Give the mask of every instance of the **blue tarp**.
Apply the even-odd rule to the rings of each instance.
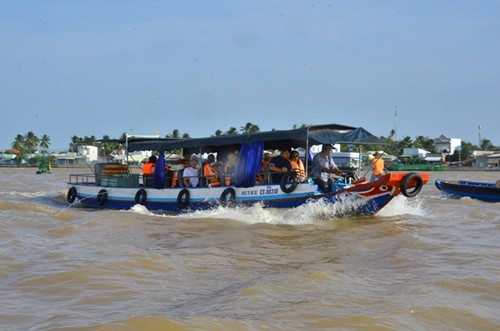
[[[256,178],[259,171],[261,167],[261,162],[264,148],[264,144],[261,142],[254,142],[254,143],[242,145],[239,154],[237,164],[238,162],[238,167],[236,169],[236,182],[235,186],[240,187],[250,187],[255,186]]]
[[[165,187],[165,167],[164,152],[165,151],[161,150],[155,166],[154,178],[155,182],[155,188],[162,189]]]

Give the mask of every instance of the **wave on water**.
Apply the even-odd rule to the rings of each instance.
[[[389,217],[403,215],[407,214],[411,215],[420,216],[425,216],[426,212],[424,200],[421,196],[419,196],[412,198],[407,198],[401,195],[399,195],[391,200],[382,210],[377,213],[378,216]]]
[[[216,219],[233,220],[248,224],[258,224],[260,223],[298,225],[319,224],[332,221],[348,219],[351,212],[357,208],[361,202],[358,200],[347,198],[339,203],[331,203],[323,200],[311,201],[303,205],[293,208],[286,208],[282,209],[274,208],[266,208],[261,203],[250,206],[234,207],[227,207],[219,206],[212,209],[200,211],[187,212],[174,215],[170,214],[161,214],[152,212],[142,205],[135,205],[129,211],[144,215],[157,216],[176,219],[194,220],[207,219]],[[387,217],[409,214],[416,215],[424,215],[423,201],[419,198],[415,198],[409,199],[402,196],[398,196],[382,209],[377,215]]]
[[[35,192],[17,191],[10,191],[8,192],[0,192],[1,209],[8,209],[30,211],[37,211],[44,210],[52,214],[63,212],[72,206],[66,202],[66,193],[61,191],[39,191]]]

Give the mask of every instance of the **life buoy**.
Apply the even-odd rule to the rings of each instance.
[[[67,202],[69,203],[73,203],[75,200],[77,196],[77,191],[75,187],[71,187],[68,191],[67,196]]]
[[[409,197],[413,197],[417,195],[421,190],[423,186],[423,181],[419,174],[414,172],[413,172],[406,174],[401,181],[400,186],[401,192],[404,196]],[[411,191],[409,186],[408,188],[409,183],[413,181],[414,181],[416,186],[412,186],[412,190]]]
[[[190,199],[190,193],[188,189],[184,188],[179,193],[177,197],[177,204],[178,208],[183,209],[189,205]]]
[[[136,192],[134,200],[135,203],[138,204],[144,205],[147,199],[147,194],[146,190],[141,188]]]
[[[236,193],[234,189],[230,187],[228,188],[226,188],[222,193],[220,197],[220,203],[222,206],[226,206],[235,203]]]
[[[115,174],[128,174],[129,172],[128,165],[124,164],[112,163],[105,165],[103,171],[102,169],[102,174],[108,174],[106,175]]]
[[[101,189],[98,193],[96,198],[98,206],[99,205],[103,205],[107,200],[108,194],[106,190],[105,189]]]
[[[284,174],[283,174],[280,180],[280,187],[282,191],[286,193],[290,193],[294,191],[298,184],[296,172],[288,172]]]

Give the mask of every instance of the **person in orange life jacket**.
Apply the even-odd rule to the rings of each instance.
[[[216,187],[221,185],[219,177],[219,173],[218,169],[219,165],[215,161],[215,157],[213,154],[209,154],[207,158],[207,161],[203,169],[203,174],[207,181],[208,186],[211,187]]]
[[[340,176],[346,176],[336,165],[331,156],[332,149],[333,149],[332,145],[328,144],[323,144],[322,151],[316,154],[313,159],[312,163],[312,167],[311,176],[314,182],[322,192],[327,193],[331,192],[330,178],[325,176],[329,176],[329,174],[336,174]]]
[[[298,151],[293,151],[291,152],[289,161],[291,165],[293,172],[294,170],[297,174],[297,179],[300,181],[304,181],[306,178],[306,174],[304,165],[299,155]]]
[[[292,170],[291,165],[289,161],[290,153],[290,148],[282,148],[279,155],[272,158],[269,163],[269,169],[272,173],[271,175],[273,184],[280,183],[282,173],[288,172]]]
[[[142,170],[144,175],[153,175],[154,173],[157,157],[153,155],[154,156],[150,156],[147,162],[143,164]]]
[[[372,175],[370,179],[370,181],[372,181],[377,180],[377,179],[385,174],[384,167],[385,167],[385,163],[383,159],[382,158],[382,154],[378,152],[373,153],[374,158],[372,160]]]
[[[261,167],[258,175],[256,181],[257,184],[262,184],[267,182],[266,177],[268,177],[267,172],[268,174],[268,167],[269,163],[272,158],[272,154],[268,152],[265,152],[263,158],[261,162]]]
[[[188,167],[189,167],[189,163],[185,163],[184,156],[181,156],[180,159],[175,162],[170,168],[172,176],[172,181],[171,186],[172,188],[180,186],[181,187],[183,186],[183,182],[182,178],[183,170]]]

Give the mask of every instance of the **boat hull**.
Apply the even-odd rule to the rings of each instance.
[[[441,179],[438,179],[434,182],[437,188],[451,197],[469,197],[471,198],[489,202],[500,202],[500,187],[498,187],[496,183],[491,183],[472,181],[461,180],[457,181],[445,181]]]
[[[171,188],[159,189],[139,186],[135,187],[120,187],[104,186],[86,182],[69,182],[70,187],[67,198],[69,202],[79,201],[82,205],[99,208],[116,209],[128,209],[138,204],[144,205],[148,210],[155,211],[180,212],[211,209],[221,206],[248,206],[259,204],[266,208],[293,208],[308,203],[319,203],[336,204],[341,215],[371,215],[376,213],[403,191],[420,186],[419,188],[428,181],[428,175],[419,173],[417,180],[413,172],[413,177],[402,186],[406,174],[400,173],[398,174],[388,174],[373,182],[368,182],[352,185],[345,185],[342,189],[326,194],[319,192],[316,185],[307,182],[299,184],[290,192],[279,185],[259,185],[247,188],[241,187],[189,188]]]

